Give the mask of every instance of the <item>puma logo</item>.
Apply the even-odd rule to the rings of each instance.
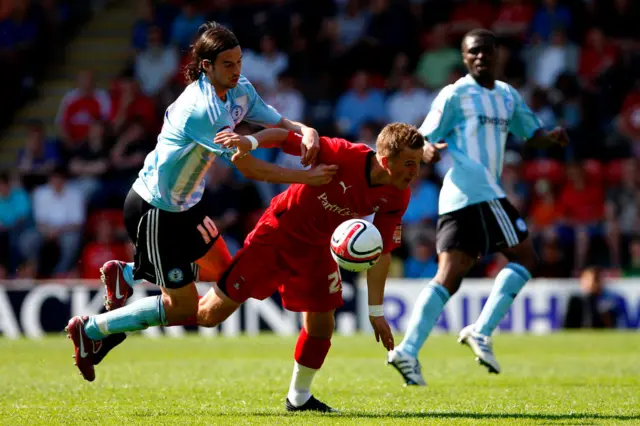
[[[341,185],[343,189],[343,193],[346,193],[347,189],[351,187],[352,186],[348,186],[342,181],[340,181],[339,184]]]

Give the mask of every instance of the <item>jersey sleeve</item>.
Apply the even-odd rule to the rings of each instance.
[[[442,89],[432,104],[431,108],[419,130],[429,142],[434,143],[444,140],[447,136],[454,128],[454,117],[456,113],[455,106],[456,98],[453,86],[449,85]]]
[[[264,102],[264,101],[259,95],[252,84],[246,78],[242,77],[239,83],[246,89],[249,100],[247,113],[244,118],[244,120],[255,124],[266,126],[274,126],[278,124],[282,118],[281,114],[274,108]]]
[[[526,104],[520,94],[513,87],[509,87],[510,92],[513,97],[514,103],[514,113],[509,125],[509,130],[515,135],[521,138],[528,139],[532,137],[536,131],[543,127],[542,123]]]
[[[336,138],[320,137],[320,149],[318,155],[317,163],[328,164],[338,164],[349,161],[349,153],[353,150],[358,150],[357,145],[343,139]],[[294,132],[290,131],[288,136],[282,147],[283,151],[288,154],[297,156],[301,156],[301,148],[302,136]]]
[[[216,116],[215,109],[205,111],[204,108],[196,108],[189,115],[185,121],[184,132],[187,137],[217,155],[229,159],[237,152],[236,148],[229,149],[213,142],[217,133],[228,131],[232,131],[231,127],[225,122]],[[166,114],[170,116],[173,112],[169,110],[173,107],[169,107]]]
[[[373,222],[381,234],[383,242],[383,254],[388,253],[401,246],[402,237],[402,218],[408,206],[410,197],[410,189],[399,193],[395,201],[389,200],[389,204],[385,210],[382,210],[375,214]]]

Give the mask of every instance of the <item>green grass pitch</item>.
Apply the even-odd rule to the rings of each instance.
[[[91,384],[83,381],[72,364],[72,344],[62,335],[50,336],[40,341],[0,339],[0,425],[53,425],[136,424],[171,425],[306,424],[317,425],[352,424],[448,424],[480,425],[523,424],[569,424],[573,425],[640,424],[640,340],[637,333],[591,332],[533,336],[498,335],[495,339],[495,352],[504,369],[501,375],[490,375],[476,363],[468,348],[458,345],[454,336],[433,336],[421,354],[422,369],[430,386],[423,388],[404,388],[397,372],[385,364],[385,351],[370,335],[336,337],[324,367],[317,376],[312,390],[318,398],[343,412],[337,415],[287,414],[283,408],[290,378],[295,337],[273,336],[204,339],[194,335],[183,339],[130,337],[97,367],[97,380]]]

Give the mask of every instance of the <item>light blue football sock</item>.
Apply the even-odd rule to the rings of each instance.
[[[481,312],[479,317],[474,326],[475,331],[484,335],[490,336],[498,325],[509,309],[518,293],[531,278],[530,272],[524,266],[514,263],[509,263],[500,271],[496,277],[495,282],[489,297]]]
[[[113,311],[90,317],[85,326],[85,331],[88,337],[94,340],[100,340],[108,335],[121,332],[136,331],[145,329],[150,326],[167,325],[166,317],[161,295],[143,298]]]
[[[126,263],[124,267],[123,268],[123,275],[128,285],[132,287],[141,283],[145,281],[143,279],[135,280],[134,277],[134,263],[130,262],[131,263]]]
[[[445,305],[449,299],[450,295],[447,289],[434,281],[431,281],[421,292],[414,306],[408,325],[406,333],[403,340],[397,348],[398,351],[414,357],[417,357],[419,351],[424,344],[436,323]]]

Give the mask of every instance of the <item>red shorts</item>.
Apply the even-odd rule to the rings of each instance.
[[[276,290],[280,293],[283,305],[288,310],[298,312],[326,312],[342,306],[342,284],[339,270],[329,251],[329,246],[311,246],[283,247],[283,244],[265,244],[264,240],[259,243],[254,241],[247,244],[236,255],[232,263],[219,280],[219,286],[230,298],[241,304],[251,297],[262,300],[272,295]]]

